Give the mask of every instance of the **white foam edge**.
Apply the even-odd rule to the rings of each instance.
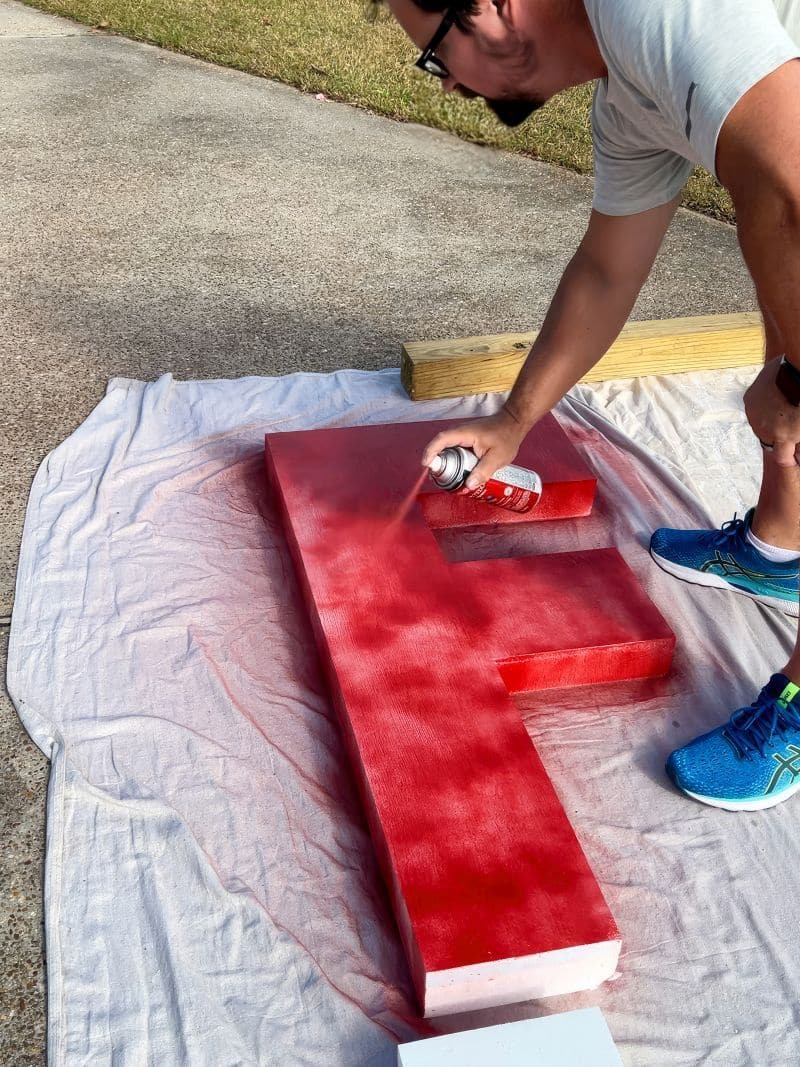
[[[440,1036],[400,1045],[398,1049],[398,1067],[485,1067],[499,1063],[504,1067],[556,1067],[622,1067],[622,1062],[601,1010],[596,1006],[532,1019],[528,1019]]]
[[[427,973],[426,979],[424,1017],[431,1018],[448,1014],[482,1009],[593,989],[612,977],[616,970],[622,941],[611,940],[525,956],[509,958]]]

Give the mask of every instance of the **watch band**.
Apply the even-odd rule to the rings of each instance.
[[[788,362],[784,354],[781,358],[775,380],[775,384],[787,401],[795,407],[800,407],[800,371],[792,363]]]

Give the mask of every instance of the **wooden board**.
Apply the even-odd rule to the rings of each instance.
[[[599,1008],[594,1007],[435,1037],[403,1044],[398,1047],[398,1067],[623,1067],[604,1017]]]
[[[430,1016],[594,987],[614,973],[619,950],[619,934],[592,872],[498,671],[498,662],[513,657],[523,674],[535,658],[554,650],[535,643],[537,632],[556,630],[556,619],[568,644],[585,647],[586,612],[602,612],[589,629],[663,646],[670,633],[627,569],[614,571],[614,585],[576,612],[542,570],[520,617],[527,579],[546,558],[499,562],[519,566],[519,588],[509,597],[509,570],[486,563],[447,564],[416,503],[402,524],[390,522],[419,473],[419,454],[431,435],[431,423],[272,434],[266,438],[269,477],[281,503],[287,535],[304,592],[423,1012]],[[583,668],[585,681],[604,679],[609,657],[595,638]],[[505,648],[510,603],[519,623]],[[631,607],[637,596],[646,609],[641,619]],[[666,669],[654,651],[648,669]],[[518,643],[528,634],[530,656]]]
[[[757,312],[628,323],[607,353],[582,380],[586,382],[757,364],[763,359],[764,335],[761,317]],[[425,400],[510,390],[535,338],[537,333],[510,334],[427,342],[409,342],[402,346],[400,379],[412,400]]]

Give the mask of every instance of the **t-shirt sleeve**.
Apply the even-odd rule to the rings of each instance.
[[[620,112],[606,102],[604,84],[600,82],[595,91],[592,109],[592,132],[595,178],[593,208],[604,214],[616,216],[635,214],[669,202],[680,192],[692,171],[693,164],[678,153],[647,143]]]
[[[682,129],[697,158],[710,173],[716,174],[715,161],[717,142],[722,127],[731,110],[752,87],[786,62],[800,56],[800,51],[779,20],[772,0],[693,0],[678,4],[674,16],[665,16],[664,34],[666,49],[663,59],[665,83],[668,87],[668,107],[678,129]]]
[[[610,100],[606,82],[599,82],[593,106],[593,133],[596,175],[596,208],[609,213],[626,214],[647,209],[676,195],[697,161],[714,175],[717,141],[723,125],[733,107],[752,87],[784,63],[799,56],[800,48],[780,22],[773,0],[635,0],[619,0],[613,4],[591,5],[596,12],[595,28],[625,114],[618,107],[612,91]]]

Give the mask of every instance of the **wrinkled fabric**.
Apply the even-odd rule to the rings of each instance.
[[[9,688],[26,730],[52,762],[48,801],[45,905],[49,1008],[50,1064],[392,1067],[397,1043],[434,1032],[420,1019],[344,754],[278,515],[263,474],[263,434],[268,431],[478,415],[497,409],[499,396],[412,405],[390,371],[180,383],[115,381],[88,420],[44,461],[32,487],[22,546],[8,669]],[[597,505],[586,520],[441,534],[442,550],[453,559],[617,545],[678,636],[674,669],[665,679],[536,694],[519,700],[520,711],[569,814],[623,934],[617,979],[593,992],[436,1021],[436,1029],[457,1029],[592,1005],[601,1006],[626,1065],[788,1066],[800,1062],[794,908],[800,889],[797,834],[800,800],[763,813],[734,815],[700,806],[674,793],[662,770],[667,753],[750,701],[772,672],[784,664],[794,636],[791,620],[740,597],[675,581],[651,563],[646,546],[654,526],[715,526],[755,502],[761,458],[738,402],[749,373],[734,370],[577,387],[556,414],[599,480]]]

